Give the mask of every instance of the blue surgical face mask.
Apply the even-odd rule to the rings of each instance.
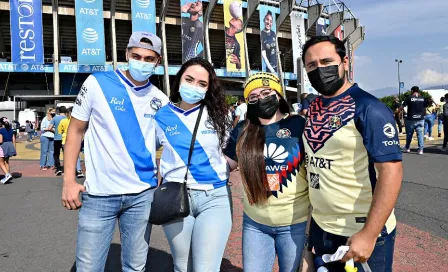
[[[133,79],[139,82],[142,82],[148,80],[151,75],[153,75],[155,70],[156,64],[152,63],[145,62],[132,59],[129,59],[129,71]]]
[[[183,101],[189,104],[195,104],[199,102],[204,99],[206,95],[207,89],[198,87],[187,83],[182,82],[179,88],[179,91]]]

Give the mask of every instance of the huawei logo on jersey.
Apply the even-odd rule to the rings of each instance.
[[[272,143],[270,143],[268,147],[265,143],[264,152],[264,156],[266,159],[270,159],[277,163],[283,163],[286,159],[288,157],[288,153],[283,146],[277,146],[276,144]]]
[[[287,187],[289,182],[296,181],[292,178],[292,174],[296,175],[299,165],[302,160],[299,144],[298,143],[289,150],[287,150],[284,146],[275,144],[274,142],[264,146],[264,155],[266,162],[266,168],[267,179],[271,193],[274,197],[278,197],[278,193],[283,193],[284,186]]]

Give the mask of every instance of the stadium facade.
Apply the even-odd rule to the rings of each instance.
[[[132,31],[145,30],[156,32],[164,43],[163,62],[151,80],[161,89],[167,93],[176,73],[183,61],[196,55],[209,59],[213,64],[227,93],[234,95],[240,94],[246,74],[262,70],[279,73],[287,90],[287,99],[292,103],[296,102],[298,93],[312,91],[298,59],[301,54],[301,46],[310,35],[333,34],[345,42],[353,65],[353,52],[364,40],[364,28],[341,0],[296,0],[270,1],[208,0],[102,0],[0,0],[0,82],[4,101],[31,95],[37,98],[23,105],[14,103],[18,110],[24,107],[42,106],[42,99],[50,100],[76,95],[86,77],[92,72],[110,70],[120,67],[126,68],[126,46]],[[351,68],[350,77],[355,76]]]

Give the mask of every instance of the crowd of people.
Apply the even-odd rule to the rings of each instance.
[[[321,95],[311,100],[304,116],[291,114],[279,78],[274,74],[262,72],[249,76],[244,86],[244,92],[232,118],[219,80],[211,63],[201,58],[192,58],[184,63],[177,74],[169,98],[149,81],[161,61],[162,42],[158,36],[145,32],[133,32],[126,50],[129,69],[95,73],[86,79],[72,111],[64,148],[64,169],[62,203],[69,210],[79,210],[76,257],[76,271],[103,271],[117,220],[121,239],[122,271],[144,271],[147,260],[152,223],[162,225],[173,255],[174,271],[218,271],[232,226],[232,210],[228,171],[238,169],[244,190],[244,212],[242,242],[243,271],[271,271],[277,256],[280,271],[296,271],[302,263],[306,271],[345,271],[348,266],[363,271],[367,265],[374,272],[392,271],[396,226],[394,208],[402,181],[402,157],[393,112],[377,99],[346,79],[349,64],[344,43],[332,36],[311,37],[303,47],[303,62],[311,83]],[[83,139],[85,143],[86,180],[83,185],[76,181],[77,163]],[[50,130],[62,122],[64,110],[60,108],[61,120],[50,119]],[[342,250],[335,262],[329,262],[325,256]],[[163,145],[159,166],[156,160],[156,151]],[[164,209],[151,209],[156,206]]]
[[[66,108],[64,105],[56,109],[54,108],[49,108],[46,115],[41,122],[40,131],[41,131],[40,140],[41,147],[40,151],[40,170],[45,171],[50,169],[54,170],[56,175],[59,176],[63,174],[64,170],[60,160],[61,151],[63,152],[67,134],[68,128],[71,118],[72,108]],[[79,178],[85,177],[81,167],[80,154],[83,151],[78,152],[78,157],[75,174]]]

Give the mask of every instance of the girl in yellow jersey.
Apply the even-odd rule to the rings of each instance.
[[[247,80],[244,90],[244,97],[248,105],[247,120],[238,124],[231,133],[225,152],[229,164],[232,169],[239,167],[245,191],[244,204],[243,235],[243,261],[244,271],[256,272],[261,271],[271,271],[277,254],[280,272],[296,271],[300,263],[305,239],[305,233],[309,202],[308,191],[304,166],[305,155],[303,149],[302,137],[305,120],[299,115],[290,116],[288,104],[283,97],[283,92],[278,77],[269,73],[257,73]]]

